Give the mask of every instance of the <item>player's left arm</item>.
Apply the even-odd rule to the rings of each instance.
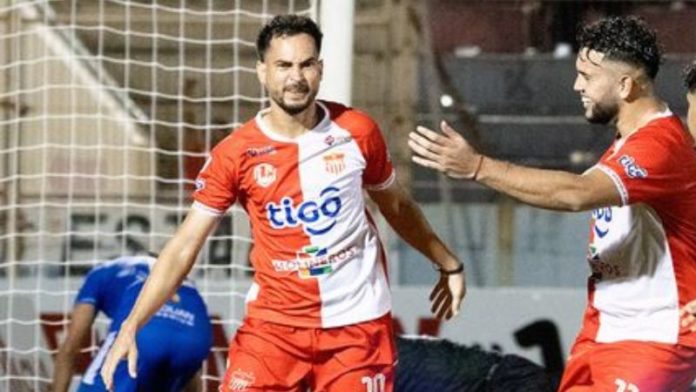
[[[91,304],[83,303],[79,303],[73,309],[66,337],[59,349],[54,361],[54,370],[52,388],[52,392],[66,392],[70,386],[74,372],[74,365],[76,356],[78,355],[83,341],[89,334],[96,315],[96,308]]]
[[[394,181],[388,187],[378,190],[368,190],[369,197],[377,204],[380,211],[390,225],[402,239],[419,251],[434,263],[441,272],[439,280],[431,294],[432,310],[438,317],[448,319],[457,314],[466,293],[465,273],[463,269],[463,265],[435,233],[419,207],[410,195],[399,185],[398,181]]]

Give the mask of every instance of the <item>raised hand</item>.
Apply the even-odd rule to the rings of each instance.
[[[456,131],[443,120],[441,126],[441,134],[419,125],[415,132],[410,132],[408,144],[414,153],[412,160],[419,165],[437,170],[453,178],[474,179],[480,167],[483,157]]]

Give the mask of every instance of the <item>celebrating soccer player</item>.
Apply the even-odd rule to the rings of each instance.
[[[319,56],[322,34],[312,19],[291,15],[274,17],[257,35],[257,76],[269,95],[271,104],[217,145],[196,180],[195,203],[172,239],[167,243],[131,314],[124,322],[102,372],[105,382],[111,387],[113,370],[120,359],[127,356],[131,365],[135,357],[135,333],[175,289],[192,266],[203,243],[220,218],[234,202],[239,202],[249,215],[254,242],[250,257],[255,270],[254,282],[247,296],[247,315],[230,345],[228,367],[220,391],[371,391],[389,392],[393,389],[394,364],[396,360],[385,252],[366,206],[362,190],[366,190],[388,222],[402,238],[430,259],[441,272],[431,296],[434,314],[448,319],[457,313],[465,293],[464,265],[439,240],[410,196],[398,185],[380,128],[368,115],[340,104],[315,100],[321,81],[323,65]]]
[[[446,124],[442,124],[442,134],[420,127],[410,135],[409,145],[416,154],[412,159],[418,164],[441,171],[452,177],[471,179],[532,205],[550,209],[571,211],[594,210],[587,257],[592,271],[589,281],[589,301],[582,328],[573,348],[560,387],[560,391],[686,391],[696,375],[696,333],[680,324],[680,307],[696,296],[696,156],[693,139],[679,119],[655,93],[654,81],[661,59],[655,33],[642,21],[634,17],[606,18],[583,28],[579,34],[580,50],[576,60],[577,76],[574,88],[580,95],[587,121],[616,127],[616,139],[597,164],[581,175],[566,172],[528,168],[493,159],[474,150],[467,141]]]

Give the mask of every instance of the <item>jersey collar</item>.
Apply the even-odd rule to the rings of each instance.
[[[331,120],[329,111],[323,103],[317,100],[315,102],[323,113],[322,118],[316,126],[304,134],[294,138],[287,137],[272,130],[263,118],[263,116],[269,112],[271,108],[266,108],[258,112],[255,118],[256,123],[261,132],[269,138],[276,141],[288,143],[297,143],[307,135],[311,133],[324,131],[328,129],[331,123]]]

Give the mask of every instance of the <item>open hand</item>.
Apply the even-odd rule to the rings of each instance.
[[[441,126],[441,134],[419,125],[415,132],[410,132],[408,144],[414,154],[412,160],[419,165],[437,170],[452,178],[473,179],[479,169],[483,156],[477,153],[473,147],[456,131],[443,120]]]
[[[128,362],[128,372],[131,378],[135,378],[138,352],[135,341],[135,333],[121,327],[117,337],[108,354],[100,373],[105,386],[107,390],[112,391],[114,387],[113,382],[113,377],[117,366],[122,359],[127,358]]]
[[[463,272],[452,274],[447,274],[441,273],[438,281],[432,291],[429,298],[431,302],[431,311],[439,319],[443,319],[448,320],[459,313],[462,301],[466,294],[466,290],[465,273]]]

